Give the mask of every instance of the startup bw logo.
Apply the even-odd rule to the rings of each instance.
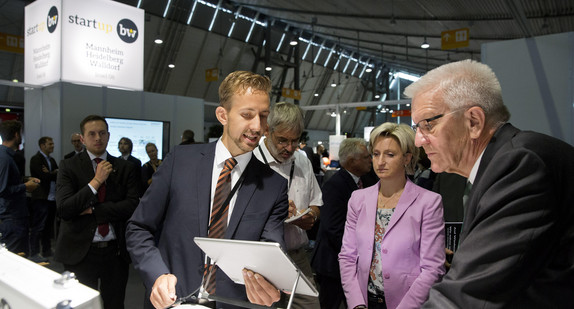
[[[132,43],[136,41],[138,37],[138,31],[137,27],[134,22],[128,19],[123,19],[118,22],[117,28],[117,32],[120,39],[127,43]]]
[[[54,6],[53,5],[49,11],[47,18],[47,27],[49,32],[52,33],[54,32],[57,26],[58,22],[58,11],[56,7]]]

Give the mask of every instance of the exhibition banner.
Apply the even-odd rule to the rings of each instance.
[[[32,3],[25,7],[24,59],[25,67],[25,83],[36,85],[47,85],[59,81],[61,77],[61,31],[62,27],[61,16],[61,0],[41,0]]]
[[[40,46],[35,49],[39,51],[53,47],[58,47],[51,50],[50,57],[59,51],[58,58],[62,58],[58,65],[58,71],[46,73],[46,80],[31,79],[29,83],[43,85],[60,80],[75,83],[105,86],[138,90],[143,90],[144,23],[144,11],[131,6],[109,0],[94,0],[86,1],[64,0],[39,0],[26,7],[26,18],[27,22],[29,11],[37,19],[49,12],[47,26],[51,23],[57,22],[58,44],[50,38],[38,37],[46,41],[42,43],[32,43]],[[28,74],[33,76],[44,76],[36,71],[38,65],[30,67],[30,73],[27,69],[25,79],[28,84]],[[45,4],[51,2],[59,14],[56,19],[50,20],[52,9]],[[26,53],[28,53],[28,36],[26,36]],[[24,65],[28,68],[28,60]]]

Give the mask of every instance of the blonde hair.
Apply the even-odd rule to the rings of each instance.
[[[271,82],[269,78],[265,76],[247,71],[236,71],[229,74],[222,83],[219,88],[220,105],[229,111],[231,107],[231,99],[233,95],[240,95],[244,94],[251,89],[252,92],[264,92],[265,94],[269,94],[271,90]]]
[[[413,175],[418,161],[419,150],[415,145],[415,133],[411,127],[405,124],[399,124],[387,122],[380,125],[371,131],[369,145],[369,150],[372,155],[374,146],[378,138],[383,137],[392,137],[399,145],[403,154],[412,154],[411,160],[405,167],[406,174]]]

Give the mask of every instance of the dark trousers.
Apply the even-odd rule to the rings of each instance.
[[[97,242],[93,244],[85,258],[79,263],[75,265],[64,265],[66,270],[74,272],[81,283],[93,289],[100,291],[103,303],[105,309],[119,309],[124,308],[124,300],[129,271],[128,264],[119,254],[118,246],[116,241],[107,242],[108,247],[96,247]]]
[[[8,217],[0,218],[0,243],[4,243],[9,251],[15,253],[23,253],[27,255],[29,250],[28,241],[29,219],[28,217],[16,218]]]
[[[55,201],[41,200],[33,200],[30,209],[30,255],[33,256],[40,253],[40,245],[41,243],[42,253],[51,253],[51,240],[53,235],[56,206]]]
[[[336,277],[326,276],[320,274],[316,274],[317,282],[319,286],[319,299],[320,305],[322,309],[336,309],[340,308],[341,302],[346,308],[346,302],[344,292],[342,286],[341,279]]]

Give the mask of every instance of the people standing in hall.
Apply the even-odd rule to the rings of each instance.
[[[82,145],[81,137],[80,133],[73,133],[71,136],[71,144],[73,145],[74,149],[73,151],[69,153],[64,156],[64,160],[72,157],[80,153],[85,150],[83,143]]]
[[[322,187],[323,203],[316,244],[311,264],[316,274],[317,282],[319,286],[319,298],[322,309],[339,309],[341,304],[346,304],[340,276],[338,257],[341,248],[347,211],[347,205],[353,191],[376,184],[361,176],[368,174],[372,167],[371,155],[368,151],[366,141],[361,138],[347,138],[341,142],[338,154],[342,168],[325,182]]]
[[[13,158],[15,153],[22,141],[22,124],[18,121],[12,120],[0,122],[0,136],[2,140],[0,147],[0,243],[4,243],[9,251],[16,253],[21,253],[28,254],[29,213],[26,201],[26,192],[32,192],[39,186],[40,180],[31,176],[25,183],[22,183],[22,178],[19,170]]]
[[[269,113],[269,94],[272,84],[267,77],[244,71],[237,71],[228,75],[219,87],[220,106],[216,108],[216,116],[223,126],[223,134],[217,142],[175,147],[167,156],[162,166],[154,176],[154,180],[128,223],[127,234],[128,247],[135,267],[140,273],[146,287],[146,307],[164,308],[174,303],[177,298],[196,292],[201,285],[206,262],[205,255],[192,241],[195,236],[247,240],[278,242],[284,248],[283,227],[288,208],[287,181],[253,156],[252,150],[257,147],[260,138],[267,126],[267,117]],[[280,299],[280,292],[261,276],[250,271],[244,271],[245,285],[234,284],[222,271],[215,271],[215,295],[252,302],[269,306]],[[233,306],[218,303],[216,308],[238,308]],[[215,223],[212,230],[208,227],[212,218]],[[223,197],[228,197],[229,202],[225,203]],[[217,186],[217,180],[221,177],[222,181]]]
[[[143,193],[141,181],[142,163],[139,159],[131,155],[133,150],[133,144],[132,140],[127,137],[122,137],[118,143],[118,149],[121,154],[121,159],[125,160],[134,164],[136,179],[137,179],[139,195],[141,196]]]
[[[54,235],[54,231],[56,208],[55,194],[56,190],[56,183],[58,171],[58,166],[55,159],[50,156],[54,150],[54,142],[52,138],[46,136],[40,138],[38,142],[40,149],[30,160],[30,170],[31,176],[41,179],[40,186],[32,192],[32,198],[30,208],[30,233],[29,237],[30,247],[30,259],[35,262],[46,262],[48,257],[52,256],[52,248],[51,243]]]
[[[509,124],[510,114],[504,104],[500,83],[491,68],[476,61],[466,60],[444,65],[432,70],[405,89],[405,94],[412,99],[412,118],[416,125],[416,144],[426,149],[433,171],[456,173],[468,179],[471,188],[465,207],[464,221],[458,249],[454,256],[450,270],[440,283],[433,287],[424,308],[574,308],[574,190],[574,147],[560,140],[538,133],[520,130]]]
[[[445,271],[445,242],[443,212],[440,195],[417,186],[406,175],[413,175],[418,157],[418,149],[415,145],[414,139],[415,135],[411,127],[404,124],[384,123],[372,131],[370,137],[370,148],[374,170],[380,180],[376,185],[353,192],[349,204],[342,246],[339,258],[342,284],[349,308],[391,309],[398,308],[419,308],[427,298],[431,286],[440,280]]]
[[[129,268],[129,258],[125,245],[125,227],[127,219],[131,216],[137,205],[138,199],[137,181],[133,164],[109,155],[106,150],[110,135],[105,118],[97,115],[89,115],[80,124],[82,142],[87,150],[61,162],[57,180],[56,196],[58,215],[61,219],[60,230],[58,234],[54,259],[64,264],[65,269],[75,273],[81,283],[99,291],[103,301],[104,308],[124,308],[124,300]]]
[[[148,143],[145,147],[146,152],[150,160],[144,164],[141,170],[141,176],[143,188],[143,192],[145,192],[152,182],[152,177],[162,163],[162,160],[158,159],[158,151],[157,146],[153,143]]]
[[[285,240],[287,253],[311,283],[314,283],[313,272],[306,251],[309,241],[306,231],[311,229],[317,221],[320,215],[320,206],[323,204],[321,190],[318,184],[309,159],[302,153],[298,151],[299,140],[304,128],[303,113],[296,104],[281,102],[272,106],[268,120],[268,130],[260,141],[258,148],[254,150],[254,154],[257,158],[283,177],[288,181],[289,217],[297,216],[305,212],[309,208],[309,212],[298,219],[284,225]],[[320,308],[318,297],[295,295],[292,307],[304,309],[311,308]]]

